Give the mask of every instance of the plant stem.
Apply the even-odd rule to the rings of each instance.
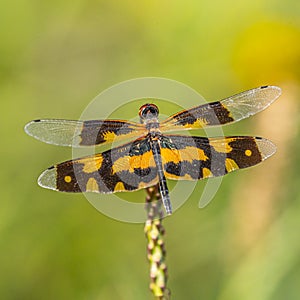
[[[166,254],[163,236],[164,238],[165,231],[162,225],[163,211],[162,203],[160,195],[158,191],[158,186],[154,186],[146,189],[147,193],[146,202],[147,220],[145,224],[144,231],[148,241],[147,248],[147,258],[150,264],[150,289],[155,297],[160,300],[166,299],[170,298],[166,294],[170,295],[170,291],[166,288],[167,280],[167,267],[165,262],[165,258]]]

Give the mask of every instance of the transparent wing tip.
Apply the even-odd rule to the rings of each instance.
[[[271,86],[262,86],[258,89],[262,90],[263,93],[267,93],[267,97],[270,101],[270,104],[276,100],[282,93],[281,87],[273,86],[269,85]]]
[[[260,138],[256,138],[256,143],[259,150],[261,154],[262,160],[263,161],[270,157],[271,156],[276,152],[277,148],[275,144],[269,140],[268,139]]]
[[[36,120],[32,121],[25,125],[24,129],[27,134],[43,142],[50,144],[65,146],[71,146],[78,147],[81,141],[80,134],[82,127],[82,122],[69,120],[47,119],[42,120]]]
[[[35,125],[41,121],[42,120],[34,120],[30,122],[25,125],[24,130],[28,135],[35,137],[35,133],[37,126]]]
[[[38,179],[38,183],[41,187],[54,190],[57,190],[56,185],[56,168],[53,166],[44,171],[39,177]]]
[[[33,120],[25,125],[24,129],[25,131],[28,135],[33,137],[38,140],[48,143],[52,143],[50,138],[50,140],[49,141],[49,137],[51,137],[51,128],[48,127],[50,126],[47,126],[49,122],[46,120]]]

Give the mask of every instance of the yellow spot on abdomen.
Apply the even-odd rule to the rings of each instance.
[[[252,151],[250,149],[246,149],[248,150],[245,150],[245,155],[247,156],[251,156],[252,155]]]
[[[203,178],[213,177],[211,176],[213,176],[211,171],[207,168],[203,168],[202,170],[203,174]]]
[[[95,191],[99,191],[99,187],[97,182],[95,178],[91,177],[87,182],[86,187],[86,191],[94,192]]]
[[[68,175],[64,177],[64,181],[67,183],[70,183],[72,179],[71,176]]]
[[[120,191],[124,191],[125,189],[124,184],[121,182],[117,182],[117,184],[115,186],[114,190],[115,192]]]
[[[238,165],[236,163],[233,159],[227,158],[226,157],[225,164],[225,165],[227,172],[230,172],[234,170],[239,169]]]
[[[98,154],[93,157],[89,157],[82,159],[77,162],[82,163],[84,164],[83,171],[86,173],[92,173],[96,171],[98,171],[101,166],[103,159],[102,155],[100,154]]]

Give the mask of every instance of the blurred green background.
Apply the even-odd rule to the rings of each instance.
[[[164,220],[169,276],[168,284],[174,299],[260,300],[299,299],[300,257],[300,178],[299,173],[300,151],[299,133],[300,29],[300,2],[296,0],[194,1],[135,1],[131,0],[93,1],[64,1],[2,0],[0,12],[0,70],[1,128],[0,291],[0,299],[151,299],[143,224],[129,224],[110,219],[94,209],[82,195],[68,195],[42,189],[36,183],[37,176],[50,165],[71,158],[71,150],[41,143],[26,135],[22,129],[29,120],[40,118],[62,118],[77,119],[90,100],[103,90],[121,81],[144,76],[166,77],[189,85],[210,100],[216,100],[244,90],[267,84],[282,86],[283,92],[281,98],[267,110],[248,120],[225,128],[225,134],[250,134],[264,136],[274,141],[278,147],[276,155],[259,166],[226,176],[214,200],[204,210],[197,207],[205,182],[200,182],[190,199],[170,217]]]

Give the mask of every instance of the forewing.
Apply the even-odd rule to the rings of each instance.
[[[141,124],[119,120],[100,120],[78,121],[69,120],[49,119],[45,119],[43,120],[37,120],[29,122],[25,127],[26,133],[36,138],[37,139],[47,143],[57,145],[78,147],[104,144],[131,138],[137,138],[147,133],[145,127]]]
[[[88,192],[109,193],[125,191],[132,191],[155,185],[158,182],[157,171],[152,152],[146,139],[139,139],[131,143],[129,143],[113,149],[94,155],[72,160],[58,164],[48,169],[41,174],[38,180],[40,186],[51,189],[64,192]]]
[[[281,88],[274,86],[263,86],[258,88],[252,89],[235,95],[224,99],[223,100],[205,104],[191,109],[182,111],[173,115],[161,123],[161,130],[164,131],[180,130],[185,129],[195,129],[218,125],[233,123],[255,114],[265,109],[281,95]]]
[[[210,177],[222,176],[237,169],[241,169],[253,166],[263,161],[275,153],[276,149],[275,145],[270,141],[264,138],[247,136],[237,136],[217,138],[213,138],[209,139],[204,137],[189,136],[167,135],[168,142],[162,143],[162,147],[161,152],[164,170],[166,178],[180,180],[197,180]]]

